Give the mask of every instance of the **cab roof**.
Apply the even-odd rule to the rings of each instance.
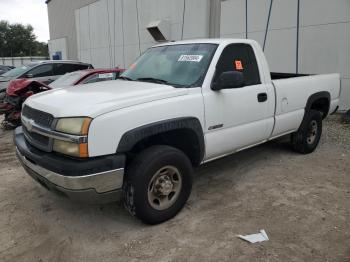
[[[209,38],[205,39],[198,39],[186,40],[174,41],[166,42],[153,46],[154,47],[170,45],[187,44],[219,44],[239,43],[243,43],[252,44],[256,42],[256,41],[251,39],[247,39],[229,38]]]

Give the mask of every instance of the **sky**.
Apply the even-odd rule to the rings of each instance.
[[[45,0],[0,0],[0,20],[6,20],[12,23],[31,24],[34,29],[34,33],[37,37],[37,41],[46,42],[49,40],[49,31],[47,11],[47,5],[45,4]]]

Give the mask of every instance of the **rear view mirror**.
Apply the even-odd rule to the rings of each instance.
[[[217,90],[233,88],[239,88],[244,86],[244,77],[242,72],[236,71],[228,71],[221,73],[221,74],[218,79],[217,82],[213,83],[212,87],[210,88],[213,90]]]

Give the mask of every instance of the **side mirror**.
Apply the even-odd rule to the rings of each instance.
[[[26,78],[33,78],[33,74],[26,74],[26,76],[25,74]]]
[[[222,73],[221,74],[215,84],[214,82],[211,88],[211,89],[215,91],[216,90],[226,89],[233,88],[239,88],[243,86],[244,86],[244,77],[242,72],[236,71],[227,71]]]

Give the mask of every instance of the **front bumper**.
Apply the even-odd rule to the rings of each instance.
[[[100,203],[104,202],[117,201],[120,195],[123,182],[125,158],[125,155],[114,155],[80,160],[61,156],[55,153],[48,153],[37,149],[33,147],[26,141],[21,126],[15,130],[14,140],[16,147],[17,156],[27,173],[44,187],[51,191],[75,200],[91,203]]]

